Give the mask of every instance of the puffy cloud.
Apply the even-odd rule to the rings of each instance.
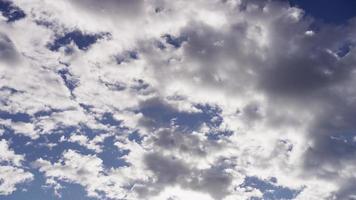
[[[114,168],[109,169],[105,168],[101,159],[94,155],[84,155],[72,150],[68,150],[63,153],[62,157],[57,163],[52,163],[41,158],[37,160],[32,165],[36,167],[49,179],[55,181],[55,184],[59,184],[59,181],[63,181],[80,184],[86,189],[88,196],[100,198],[111,198],[116,199],[125,198],[130,195],[130,187],[132,187],[132,179],[138,179],[135,181],[139,181],[144,178],[143,174],[136,174],[134,170],[126,167],[113,169]]]
[[[15,154],[15,152],[11,151],[9,148],[8,142],[6,140],[2,139],[0,142],[1,153],[2,152],[3,152],[0,159],[1,162],[7,162],[12,165],[16,166],[20,166],[22,161],[24,160],[23,156]]]
[[[8,195],[12,193],[17,189],[16,187],[18,184],[30,181],[33,179],[33,175],[29,172],[25,171],[23,168],[22,163],[24,160],[24,156],[16,154],[14,151],[9,148],[9,146],[8,141],[7,141],[3,139],[1,140],[0,141],[0,151],[2,152],[0,156],[0,195]]]
[[[13,167],[0,165],[0,181],[1,179],[0,188],[0,195],[8,195],[16,191],[16,185],[29,181],[33,179],[33,175],[31,173],[27,172],[20,168]]]
[[[34,164],[34,166],[38,167],[40,171],[45,173],[45,176],[49,178],[77,183],[83,185],[86,189],[89,196],[100,197],[100,191],[107,192],[107,187],[110,183],[107,178],[104,174],[102,163],[100,159],[95,156],[91,155],[83,155],[79,154],[71,150],[67,150],[63,155],[63,160],[60,162],[52,164],[49,162],[42,159],[37,160]],[[119,198],[125,195],[118,190],[121,188],[117,188],[117,191],[115,195],[118,199]]]
[[[295,199],[347,199],[355,195],[355,108],[355,56],[354,49],[356,25],[354,19],[343,25],[321,24],[305,14],[303,10],[290,6],[286,1],[268,0],[261,1],[229,0],[166,1],[106,0],[98,2],[93,0],[54,1],[44,0],[14,1],[13,5],[21,9],[25,17],[10,23],[5,19],[1,20],[0,49],[0,113],[1,137],[15,138],[23,135],[28,137],[29,145],[36,145],[39,141],[50,140],[63,150],[56,153],[60,160],[47,160],[47,157],[36,158],[33,166],[43,174],[49,184],[59,191],[62,182],[76,183],[84,187],[88,196],[100,198],[129,199],[233,199],[265,198],[270,195],[277,199],[279,192],[286,191]],[[15,185],[33,177],[21,167],[24,157],[13,152],[5,140],[0,140],[0,149],[6,153],[0,156],[1,165],[0,192],[7,195],[15,190]],[[68,143],[80,145],[86,149],[78,148],[75,152]],[[119,165],[112,164],[117,157]],[[24,30],[34,34],[23,34]],[[275,193],[268,193],[266,187]]]

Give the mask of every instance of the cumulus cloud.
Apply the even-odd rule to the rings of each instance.
[[[53,164],[49,162],[42,159],[38,159],[34,164],[40,171],[44,172],[46,177],[53,179],[54,178],[58,180],[68,181],[76,183],[83,185],[86,189],[89,196],[100,197],[100,191],[115,198],[121,198],[126,195],[120,191],[120,187],[115,186],[115,182],[110,181],[110,177],[106,176],[102,165],[102,161],[98,158],[92,155],[83,155],[79,154],[71,150],[67,150],[63,155],[62,160],[57,163]],[[116,191],[111,190],[112,185]],[[114,191],[114,194],[110,193]]]
[[[20,16],[11,18],[5,8],[0,9],[4,17],[0,19],[0,151],[0,195],[9,195],[16,191],[16,184],[43,177],[46,183],[60,193],[65,183],[75,183],[84,188],[87,196],[100,199],[204,199],[209,200],[252,199],[344,199],[353,198],[355,189],[356,117],[355,102],[355,18],[342,25],[321,23],[308,15],[302,9],[290,6],[286,1],[268,0],[259,1],[225,0],[170,1],[166,0],[141,1],[131,0],[78,0],[68,1],[35,0],[27,1],[0,1]],[[24,165],[39,173],[36,177],[29,173]],[[44,143],[52,148],[41,150]],[[28,164],[25,158],[31,158]]]
[[[8,195],[12,193],[17,190],[16,186],[21,183],[28,182],[32,180],[33,180],[33,175],[29,172],[24,170],[22,165],[23,159],[24,161],[24,156],[16,154],[14,151],[9,148],[9,142],[3,139],[1,140],[0,141],[0,149],[1,153],[0,158],[0,195]]]

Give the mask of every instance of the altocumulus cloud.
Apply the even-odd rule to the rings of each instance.
[[[0,199],[108,199],[187,200],[191,199],[214,200],[258,199],[356,199],[356,89],[356,56],[355,51],[356,19],[350,19],[343,24],[327,23],[314,18],[301,8],[290,5],[287,1],[269,0],[197,0],[193,1],[145,0],[59,0],[0,0],[0,176]]]

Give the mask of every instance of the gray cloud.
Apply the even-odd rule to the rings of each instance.
[[[62,159],[51,162],[38,158],[39,170],[50,180],[54,179],[81,184],[90,196],[103,196],[112,198],[153,199],[175,186],[183,190],[206,194],[217,200],[228,199],[248,199],[257,195],[254,189],[239,190],[246,177],[254,177],[258,180],[278,179],[278,187],[294,190],[304,188],[296,199],[324,199],[328,198],[347,199],[355,194],[356,115],[355,68],[356,58],[354,49],[356,28],[356,19],[344,25],[333,25],[323,24],[305,15],[302,10],[290,7],[286,1],[258,0],[191,1],[87,0],[74,0],[59,3],[49,0],[25,2],[17,0],[18,4],[28,15],[24,20],[11,26],[7,25],[0,37],[0,62],[9,66],[0,77],[10,77],[0,83],[6,99],[0,101],[5,113],[25,113],[34,119],[28,122],[18,123],[0,115],[0,125],[37,138],[43,133],[50,135],[55,130],[74,126],[88,127],[68,138],[82,145],[96,149],[96,144],[107,145],[107,139],[93,136],[100,131],[114,139],[113,152],[128,152],[119,157],[128,165],[107,169],[103,166],[111,160],[96,154],[90,155],[65,149]],[[49,51],[46,45],[52,41],[55,33],[67,32],[71,30],[77,30],[84,33],[100,33],[108,31],[111,39],[98,41],[84,51],[75,51],[68,55],[58,47],[58,51]],[[230,129],[234,134],[215,138],[208,134]],[[17,66],[20,59],[24,64],[12,74],[7,72],[13,66]],[[53,109],[61,111],[41,116],[33,115]],[[76,43],[71,36],[63,45],[72,45]],[[105,148],[100,148],[102,155],[113,155]],[[39,26],[35,22],[48,23],[54,25],[50,27]],[[35,33],[24,36],[23,29]],[[86,39],[80,35],[78,42]]]
[[[223,199],[226,195],[230,193],[228,189],[232,181],[231,177],[221,169],[217,167],[213,167],[205,170],[200,170],[190,166],[182,161],[176,158],[172,157],[168,157],[162,156],[158,154],[149,154],[145,156],[145,162],[149,170],[153,172],[157,178],[153,185],[147,185],[148,188],[153,187],[155,192],[160,192],[159,187],[165,187],[171,185],[179,185],[183,188],[186,188],[204,192],[207,193],[215,199]],[[146,192],[145,195],[149,195]]]
[[[218,29],[202,23],[193,22],[180,30],[180,35],[186,37],[187,41],[182,46],[183,65],[189,63],[192,69],[183,68],[175,72],[200,88],[208,90],[214,88],[224,87],[224,91],[243,94],[252,90],[262,92],[267,99],[267,104],[261,105],[261,109],[267,110],[266,117],[271,126],[274,127],[292,123],[296,127],[306,125],[299,123],[297,117],[298,113],[308,112],[312,122],[307,122],[307,134],[300,133],[300,137],[306,137],[311,145],[304,155],[305,173],[327,180],[338,178],[342,182],[347,179],[340,178],[339,170],[347,168],[354,159],[356,148],[354,140],[356,113],[354,108],[355,102],[355,94],[352,89],[355,78],[354,50],[351,48],[347,55],[341,58],[337,53],[339,49],[345,42],[354,40],[349,36],[355,33],[352,28],[340,26],[332,26],[321,24],[319,29],[311,36],[306,34],[315,22],[309,18],[301,19],[294,16],[285,4],[260,2],[258,10],[250,11],[246,8],[242,11],[254,19],[266,15],[261,11],[267,7],[271,10],[286,9],[283,14],[272,16],[265,16],[269,27],[254,25],[252,21],[247,18],[244,22],[234,23],[229,26]],[[251,104],[243,110],[249,122],[261,117],[256,110],[256,105]],[[260,47],[258,42],[263,36],[263,31],[267,36],[267,47]],[[258,36],[251,39],[249,35],[249,30],[255,30]],[[172,73],[162,68],[158,68],[157,74]],[[290,111],[295,112],[292,121],[288,121],[288,116]],[[347,182],[340,187],[342,192],[344,187],[348,188]],[[347,192],[353,194],[352,190],[344,190],[343,195]],[[254,4],[253,2],[245,2],[246,6]],[[198,82],[192,82],[193,78],[198,78]],[[325,170],[320,168],[320,165],[325,166]],[[282,117],[275,115],[279,112]],[[167,67],[164,63],[161,67]],[[333,166],[330,170],[329,165]]]
[[[16,64],[19,60],[19,56],[17,51],[16,48],[11,40],[6,34],[2,33],[0,33],[0,60],[6,64],[11,65]],[[13,67],[12,65],[11,67]]]
[[[73,1],[73,3],[78,6],[82,8],[86,9],[90,12],[97,12],[97,14],[116,18],[115,16],[119,16],[124,17],[122,16],[134,17],[132,18],[137,17],[140,12],[142,12],[144,2],[139,0],[104,0],[99,2],[95,0],[77,0]]]

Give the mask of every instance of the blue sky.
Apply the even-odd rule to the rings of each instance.
[[[351,0],[270,0],[180,1],[158,0],[147,1],[133,0],[57,0],[0,0],[0,200],[50,200],[54,199],[77,200],[107,199],[112,200],[188,200],[192,199],[213,200],[244,199],[248,200],[317,199],[352,199],[355,195],[356,114],[355,65],[356,2]]]
[[[330,1],[316,0],[311,1],[305,0],[290,0],[291,5],[293,6],[297,6],[303,9],[309,15],[314,17],[327,23],[340,24],[346,23],[347,21],[355,16],[356,4],[356,2],[351,0],[328,0]]]

